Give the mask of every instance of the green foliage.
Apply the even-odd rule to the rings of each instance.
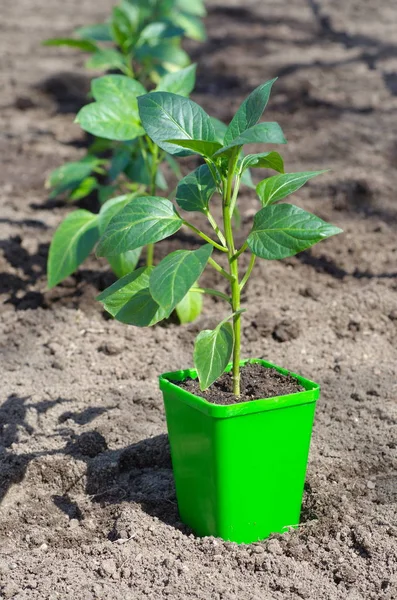
[[[156,91],[164,91],[173,93],[188,97],[193,90],[195,84],[196,74],[196,65],[193,64],[185,68],[166,74],[160,81],[156,88]]]
[[[176,193],[176,201],[182,209],[189,212],[194,211],[200,212],[206,214],[208,210],[210,200],[216,190],[216,185],[212,173],[207,165],[202,165],[185,177],[179,182]]]
[[[96,253],[100,256],[112,256],[149,244],[157,242],[168,237],[180,229],[183,222],[170,201],[164,198],[147,196],[135,198],[124,207],[116,216],[112,218],[101,239]]]
[[[139,117],[137,101],[137,96],[145,93],[145,88],[138,82],[126,76],[120,75],[108,75],[98,79],[94,79],[92,83],[92,94],[96,101],[83,107],[77,115],[76,120],[85,131],[104,138],[113,140],[126,141],[134,139],[144,134]]]
[[[171,154],[184,154],[180,151],[183,146],[167,142],[168,139],[179,140],[186,140],[216,142],[215,130],[211,119],[201,107],[190,99],[167,92],[154,92],[137,98],[142,125],[149,136],[160,148]]]
[[[176,305],[192,293],[205,293],[222,298],[231,306],[231,313],[213,330],[202,331],[195,340],[194,361],[202,390],[206,389],[222,374],[233,354],[233,391],[237,397],[240,391],[241,299],[241,292],[252,273],[256,258],[279,259],[294,255],[331,236],[340,233],[340,229],[291,204],[272,205],[297,189],[321,171],[284,175],[284,161],[278,152],[270,151],[244,156],[242,151],[245,144],[285,144],[286,140],[279,124],[271,122],[258,123],[269,98],[273,80],[261,85],[245,100],[228,126],[208,116],[199,105],[184,97],[167,91],[157,91],[138,97],[138,104],[142,125],[153,143],[171,154],[197,153],[203,155],[205,163],[181,180],[176,190],[176,202],[181,209],[205,214],[214,232],[212,238],[179,215],[169,201],[151,197],[133,200],[110,220],[99,243],[100,252],[109,254],[123,252],[142,244],[161,239],[175,232],[184,224],[206,241],[206,245],[195,251],[178,250],[167,255],[154,270],[145,271],[145,280],[137,293],[135,282],[132,293],[123,291],[131,282],[125,278],[100,296],[106,308],[120,321],[141,325],[154,323],[162,316],[167,316]],[[254,217],[252,230],[240,248],[236,248],[233,230],[233,220],[238,214],[239,187],[241,183],[252,184],[249,168],[271,168],[281,174],[263,180],[256,188],[264,206]],[[230,296],[218,290],[199,287],[197,282],[207,263],[224,277],[230,287]],[[222,222],[219,226],[211,212],[211,199],[216,191],[222,196]],[[244,275],[240,275],[240,256],[249,251],[250,257]],[[226,256],[228,264],[226,269],[217,262],[214,248]],[[123,294],[115,311],[113,297]]]
[[[237,138],[246,131],[256,125],[261,117],[268,102],[272,86],[276,79],[274,79],[257,87],[246,99],[242,104],[234,116],[225,133],[224,140],[225,145],[229,145]]]
[[[224,371],[229,362],[233,349],[233,330],[232,325],[228,322],[222,322],[213,330],[204,330],[200,332],[195,341],[193,359],[199,378],[201,391],[207,389]]]
[[[94,247],[99,238],[99,230],[97,220],[97,216],[85,210],[76,210],[68,215],[58,228],[51,243],[49,252],[47,272],[48,272],[48,288],[53,287],[75,271],[80,264],[85,260]]]
[[[284,173],[284,162],[282,156],[277,152],[264,152],[266,153],[250,154],[245,156],[241,162],[240,170],[243,172],[248,168],[264,168],[271,169],[275,170],[280,173]]]
[[[105,162],[95,156],[88,155],[79,161],[69,162],[54,170],[49,176],[46,181],[46,188],[53,188],[49,197],[53,198],[64,192],[76,190],[91,174],[96,169]]]
[[[326,172],[325,169],[321,171],[295,173],[291,173],[275,176],[265,179],[258,184],[256,188],[259,197],[263,206],[267,206],[283,199],[290,194],[299,189],[310,179]]]
[[[310,247],[325,238],[341,233],[340,229],[323,221],[314,215],[298,207],[287,204],[266,206],[255,215],[253,227],[247,239],[248,246],[255,255],[268,260],[280,259],[294,255]]]
[[[74,48],[79,49],[86,52],[95,52],[98,50],[98,46],[92,41],[88,39],[62,38],[51,38],[44,41],[42,45],[49,46],[66,46]]]
[[[151,274],[149,287],[153,299],[164,309],[170,311],[176,307],[179,302],[183,299],[195,282],[201,275],[212,253],[213,249],[212,245],[207,244],[194,251],[178,250],[171,253],[159,263]]]
[[[261,143],[284,144],[286,141],[281,128],[277,123],[273,122],[274,123],[258,123],[245,131],[225,146],[216,152],[215,156],[230,156],[237,149],[239,150],[243,145],[254,143],[258,144]]]
[[[176,313],[180,323],[185,324],[195,321],[201,313],[203,304],[203,298],[202,294],[191,289],[177,305],[175,308]]]
[[[146,136],[139,117],[137,98],[156,85],[156,92],[171,92],[187,97],[194,87],[196,72],[181,44],[184,35],[203,40],[206,36],[200,19],[206,14],[202,0],[122,0],[113,8],[109,21],[77,29],[74,37],[53,39],[43,42],[49,46],[68,46],[90,54],[86,64],[87,68],[119,71],[93,80],[91,88],[92,102],[79,111],[76,120],[85,131],[97,137],[90,146],[86,157],[55,170],[47,179],[47,187],[51,188],[50,197],[62,195],[72,201],[78,201],[95,191],[102,206],[99,215],[85,213],[86,220],[93,225],[85,231],[85,223],[78,212],[64,222],[51,243],[51,256],[59,259],[49,262],[49,282],[53,285],[72,272],[95,246],[94,230],[103,234],[109,224],[134,198],[144,199],[143,207],[147,209],[146,196],[150,194],[149,202],[158,201],[159,225],[149,226],[158,214],[147,219],[147,230],[143,220],[135,225],[120,247],[120,252],[106,253],[106,244],[99,247],[99,252],[104,254],[117,277],[123,277],[135,269],[141,256],[142,247],[131,241],[135,232],[143,245],[168,236],[181,226],[182,221],[174,212],[166,219],[167,200],[155,196],[157,190],[169,191],[161,164],[166,161],[178,178],[182,177],[179,167],[171,155],[163,151]],[[141,315],[142,323],[147,324],[156,319],[157,310],[144,287],[125,309],[125,318],[130,320],[129,312],[134,306]],[[182,322],[187,322],[197,315],[202,303],[202,294],[189,290],[176,310]],[[67,245],[67,238],[62,232],[70,232],[73,224],[77,230],[73,238],[77,245]],[[153,251],[151,245],[145,254],[148,267],[153,263]],[[157,313],[163,318],[162,309]],[[145,309],[144,300],[149,302]]]
[[[98,300],[102,302],[106,310],[118,320],[124,323],[139,326],[150,326],[168,317],[170,313],[159,306],[153,299],[150,293],[149,286],[150,275],[153,271],[153,267],[147,267],[138,269],[127,275],[108,288],[98,296]]]

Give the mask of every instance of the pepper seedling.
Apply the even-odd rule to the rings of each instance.
[[[149,326],[168,316],[209,265],[228,281],[230,294],[197,286],[197,292],[215,295],[225,300],[230,312],[215,329],[202,331],[196,338],[193,357],[202,390],[207,389],[223,372],[232,356],[233,393],[238,397],[240,393],[240,359],[242,314],[241,293],[252,273],[256,259],[275,260],[295,255],[322,240],[341,232],[339,228],[296,206],[286,203],[277,204],[312,178],[324,172],[285,173],[282,156],[275,150],[243,156],[243,148],[250,144],[285,144],[286,140],[280,126],[274,122],[258,122],[267,104],[274,79],[256,88],[241,105],[229,125],[221,130],[198,104],[180,95],[160,91],[140,96],[138,100],[141,122],[147,134],[163,151],[177,155],[182,152],[201,155],[205,163],[179,182],[176,197],[177,209],[170,200],[151,196],[136,197],[111,219],[98,244],[97,253],[101,256],[110,256],[165,239],[175,233],[183,226],[190,228],[205,243],[196,250],[178,250],[168,255],[155,267],[143,267],[122,278],[103,292],[98,298],[109,313],[122,322],[139,326]],[[279,173],[260,182],[256,189],[262,207],[253,218],[252,230],[240,248],[236,248],[232,216],[238,202],[241,179],[247,167],[267,167]],[[181,215],[178,209],[203,213],[215,232],[211,238]],[[210,202],[216,192],[221,195],[222,223],[218,225],[211,211]],[[247,269],[242,274],[240,263],[244,252],[250,255]],[[225,258],[226,266],[222,265],[216,254]]]
[[[91,55],[86,64],[87,68],[117,71],[145,86],[140,93],[164,82],[164,76],[169,75],[172,81],[173,74],[189,65],[190,59],[181,46],[184,35],[200,41],[206,38],[202,20],[206,13],[203,0],[124,0],[112,10],[111,18],[106,22],[77,29],[72,38],[51,38],[42,43],[48,46],[66,46],[81,50]],[[50,189],[50,199],[61,195],[72,202],[80,200],[95,191],[101,203],[121,192],[125,179],[130,181],[130,186],[137,188],[141,185],[149,185],[150,173],[142,156],[145,147],[125,140],[130,139],[116,134],[109,137],[107,129],[95,128],[98,138],[90,145],[87,155],[80,160],[68,163],[54,170],[47,178],[46,187]],[[130,114],[125,104],[120,103],[120,90],[114,97],[113,107],[120,122]],[[160,189],[167,190],[163,176],[158,172],[157,184]],[[184,95],[186,91],[182,88],[168,89],[168,84],[162,89]],[[167,155],[166,160],[174,171],[179,174],[177,165]],[[98,83],[98,90],[91,89],[93,98],[102,84]],[[194,81],[194,72],[189,76]],[[112,109],[108,101],[108,112]],[[93,133],[89,126],[85,130]]]
[[[110,220],[129,202],[136,196],[147,194],[155,195],[158,188],[164,192],[168,187],[162,171],[162,166],[165,160],[172,163],[180,176],[176,161],[147,136],[140,120],[137,97],[146,94],[146,90],[141,83],[124,75],[108,75],[92,80],[92,94],[94,101],[81,109],[76,119],[83,129],[95,135],[112,140],[118,140],[120,152],[116,153],[111,160],[110,172],[120,175],[123,168],[128,177],[123,177],[118,196],[107,200],[101,207],[99,214],[83,209],[76,210],[69,214],[56,230],[50,246],[47,270],[49,287],[55,286],[76,270],[91,253]],[[195,64],[186,68],[166,75],[159,82],[157,90],[176,90],[181,94],[189,94],[194,87],[195,79]],[[142,247],[136,247],[131,250],[106,257],[116,276],[121,277],[134,270],[141,256]],[[202,296],[192,291],[176,309],[179,320],[183,323],[193,320],[201,313]],[[146,247],[146,265],[153,265],[154,247],[150,242]],[[87,162],[92,159],[86,168],[95,163],[96,157],[86,157]],[[81,170],[77,169],[77,177],[81,175]],[[134,182],[129,183],[128,174]],[[64,170],[72,165],[59,168]]]

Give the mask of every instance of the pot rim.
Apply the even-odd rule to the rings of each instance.
[[[211,403],[206,400],[187,391],[175,384],[174,381],[183,381],[189,377],[193,378],[197,378],[197,371],[194,369],[188,369],[165,373],[159,376],[160,389],[164,392],[170,392],[177,393],[180,400],[194,408],[212,417],[219,418],[226,418],[273,410],[284,409],[295,406],[316,402],[320,395],[320,387],[317,383],[303,377],[284,368],[264,360],[255,358],[240,360],[240,367],[248,363],[255,363],[260,364],[268,368],[274,368],[279,372],[286,375],[290,375],[298,381],[305,389],[304,391],[262,399],[258,399],[247,402],[241,402],[231,405],[219,405]],[[229,372],[232,367],[232,363],[229,363],[224,372]]]

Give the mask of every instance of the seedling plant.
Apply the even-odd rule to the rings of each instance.
[[[206,389],[221,375],[232,357],[233,393],[240,396],[240,361],[242,309],[241,293],[252,274],[256,259],[275,260],[295,255],[322,240],[341,232],[339,228],[292,204],[278,202],[324,171],[285,173],[283,159],[277,151],[243,155],[243,148],[250,144],[285,144],[286,140],[280,126],[274,122],[259,122],[266,107],[274,79],[256,88],[242,104],[227,127],[215,122],[198,104],[183,96],[165,91],[157,91],[137,97],[142,125],[150,139],[163,151],[173,155],[197,154],[203,158],[204,163],[180,181],[176,194],[176,207],[169,199],[153,196],[138,196],[129,201],[107,224],[99,241],[96,253],[101,256],[115,256],[167,238],[184,226],[192,230],[203,244],[197,250],[178,250],[169,254],[156,266],[142,267],[120,279],[98,297],[108,312],[121,322],[138,326],[150,326],[167,317],[192,288],[199,293],[220,297],[227,303],[229,310],[224,319],[214,329],[201,331],[195,341],[193,358],[202,390]],[[254,216],[251,231],[242,245],[236,248],[233,215],[238,204],[241,181],[247,168],[269,168],[279,173],[262,180],[255,188],[262,208]],[[228,282],[230,293],[195,285],[208,264]],[[184,217],[180,211],[203,213],[215,233],[210,237]],[[218,193],[222,207],[222,221],[218,225],[211,209],[211,203]],[[241,264],[243,254],[249,254],[248,267],[242,273]]]
[[[190,62],[189,57],[180,45],[184,35],[199,40],[206,39],[202,19],[206,12],[202,0],[123,0],[118,6],[114,7],[109,21],[77,29],[73,38],[51,38],[43,43],[49,46],[68,46],[92,54],[86,63],[86,68],[117,71],[138,82],[145,88],[150,89],[155,85],[159,86],[164,77],[188,66]],[[92,129],[87,122],[86,131],[98,136],[91,145],[86,156],[80,160],[68,163],[53,171],[48,178],[46,184],[51,190],[50,197],[65,195],[71,201],[81,200],[96,189],[101,203],[121,191],[126,186],[135,189],[142,185],[149,185],[150,169],[145,163],[144,152],[151,154],[151,147],[146,145],[145,140],[137,142],[122,135],[109,136],[109,128],[96,126]],[[125,105],[120,108],[115,101],[112,108],[119,121],[127,119],[130,113]],[[166,190],[164,179],[158,170],[157,186]],[[172,168],[176,169],[175,163],[168,158]],[[184,90],[176,89],[177,93],[186,94]],[[95,100],[97,90],[93,89],[92,94]]]
[[[58,228],[51,243],[48,262],[48,282],[49,288],[56,285],[77,269],[92,251],[110,220],[129,202],[136,196],[142,197],[147,194],[155,195],[158,188],[163,191],[168,189],[160,167],[166,157],[178,168],[172,156],[158,146],[146,133],[140,120],[137,97],[146,94],[146,90],[141,83],[124,75],[107,75],[92,81],[92,94],[95,101],[81,109],[76,119],[85,130],[97,135],[123,141],[127,161],[131,161],[131,145],[137,149],[130,169],[134,169],[132,177],[141,183],[126,184],[126,193],[110,199],[103,204],[98,214],[82,209],[76,210],[67,216]],[[173,73],[166,74],[158,84],[156,90],[176,90],[181,94],[189,94],[194,87],[195,77],[195,64]],[[121,277],[134,270],[140,258],[142,247],[136,247],[131,250],[106,257],[116,276]],[[194,319],[201,311],[202,299],[201,295],[191,291],[181,304],[175,307],[180,322],[187,322]],[[153,263],[154,249],[153,242],[146,245],[146,264],[149,268]],[[124,162],[118,164],[113,163],[111,170],[118,170]],[[114,158],[120,161],[123,157],[119,154]]]

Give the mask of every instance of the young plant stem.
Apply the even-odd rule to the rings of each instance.
[[[230,274],[224,269],[211,257],[208,260],[208,264],[210,264],[215,270],[221,274],[231,283],[234,281],[233,276]]]
[[[183,224],[185,225],[193,231],[200,237],[206,241],[208,243],[209,243],[219,250],[223,252],[227,252],[228,251],[226,247],[222,246],[210,238],[193,225],[187,221],[183,219]]]
[[[225,294],[217,290],[210,288],[192,287],[190,291],[192,292],[196,292],[204,294],[207,294],[219,297],[231,304],[231,298]]]
[[[209,210],[207,210],[205,214],[206,214],[208,220],[211,225],[216,233],[223,246],[227,246],[225,238],[222,232],[216,222],[213,216]]]
[[[240,290],[238,264],[238,260],[234,258],[236,251],[234,241],[232,226],[232,216],[238,193],[239,181],[236,181],[233,194],[233,184],[235,167],[238,155],[233,153],[229,160],[228,173],[227,177],[224,182],[223,207],[223,216],[225,237],[228,249],[228,254],[230,274],[233,279],[231,283],[232,307],[233,313],[236,313],[233,318],[234,345],[233,350],[233,365],[232,369],[233,385],[233,392],[236,397],[240,397],[240,358],[241,336]]]
[[[153,197],[156,193],[156,180],[158,167],[159,163],[158,150],[159,150],[157,145],[152,143],[150,139],[146,136],[149,142],[150,142],[149,147],[151,153],[150,156],[150,160],[148,166],[150,169],[151,176],[150,181],[150,193]],[[147,245],[146,252],[146,266],[149,267],[153,266],[154,254],[154,244],[152,243]]]
[[[240,291],[243,289],[249,278],[252,272],[255,263],[256,257],[257,256],[252,253],[250,257],[250,260],[249,265],[245,274],[240,283]]]

